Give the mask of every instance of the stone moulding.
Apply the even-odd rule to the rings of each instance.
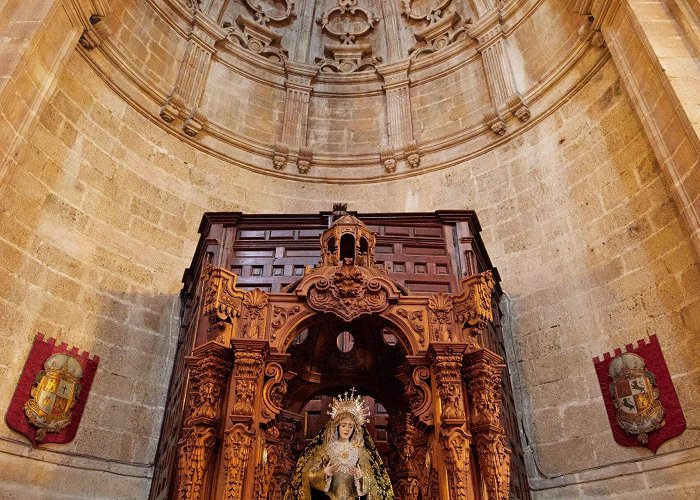
[[[448,135],[420,141],[421,169],[398,169],[389,173],[378,148],[361,154],[330,154],[313,143],[313,169],[302,175],[307,182],[359,183],[404,178],[457,165],[484,153],[530,128],[552,113],[582,87],[608,59],[608,51],[594,46],[587,40],[578,39],[577,44],[533,86],[520,94],[534,115],[529,121],[512,120],[508,136],[500,137],[484,122],[467,123],[463,129]],[[276,155],[271,145],[236,133],[224,123],[210,120],[194,142],[183,131],[168,127],[154,112],[154,107],[166,100],[168,90],[162,89],[140,70],[141,66],[132,61],[116,44],[111,36],[92,51],[80,50],[81,54],[109,86],[140,112],[148,116],[151,121],[195,147],[229,163],[255,172],[282,178],[300,178],[297,169],[274,170],[271,159]],[[284,89],[284,67],[228,42],[216,44],[211,64],[219,64],[258,83]],[[435,78],[437,74],[448,74],[452,67],[474,63],[475,51],[454,50],[465,41],[459,41],[445,49],[411,62],[408,75],[412,89]],[[344,95],[341,89],[349,90],[348,95],[382,94],[381,77],[375,72],[345,74],[327,73],[318,75],[314,81],[314,96]],[[187,36],[168,1],[153,8],[161,15],[173,16],[173,28]],[[521,14],[520,10],[512,9],[511,18],[502,20],[504,33],[510,33],[520,21],[516,14]],[[480,18],[473,24],[471,31],[484,31],[487,27],[480,24],[487,18]],[[529,14],[541,1],[522,4]],[[207,109],[198,110],[207,115]]]

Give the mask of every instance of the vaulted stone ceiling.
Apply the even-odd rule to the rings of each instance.
[[[409,176],[448,167],[483,154],[499,144],[507,142],[550,115],[596,72],[608,57],[594,21],[569,2],[546,0],[499,2],[495,0],[264,0],[208,0],[188,3],[170,0],[153,4],[161,19],[155,30],[125,30],[118,16],[92,18],[94,28],[83,37],[87,48],[102,43],[109,46],[107,60],[95,56],[93,61],[105,76],[142,109],[185,140],[238,166],[272,175],[319,181],[362,182]],[[125,77],[123,81],[114,78],[114,67]]]

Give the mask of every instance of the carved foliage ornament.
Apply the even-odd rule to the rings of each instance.
[[[461,374],[461,368],[462,358],[461,354],[448,354],[437,354],[433,356],[433,370],[435,374],[437,385],[442,406],[442,418],[446,421],[461,421],[465,419],[463,392]]]
[[[235,381],[235,402],[233,408],[233,414],[247,416],[253,415],[255,397],[257,389],[258,378],[262,369],[263,359],[263,354],[255,351],[237,351],[235,354],[234,375]]]
[[[441,342],[447,342],[457,340],[453,338],[452,332],[453,316],[451,312],[453,308],[453,298],[449,295],[441,292],[430,296],[429,301],[430,321],[431,329],[431,340]]]
[[[253,440],[253,433],[248,424],[244,423],[237,423],[231,429],[227,431],[224,440],[225,500],[243,500],[243,482],[249,459]]]
[[[370,275],[366,269],[348,265],[330,267],[328,272],[315,278],[308,293],[308,304],[312,309],[322,312],[331,312],[345,321],[350,321],[363,314],[379,313],[388,307],[389,301],[389,294],[379,279]]]
[[[470,450],[471,436],[464,430],[460,427],[449,429],[442,429],[440,437],[441,442],[445,455],[448,472],[452,478],[451,485],[455,498],[468,498],[468,476],[470,457]]]
[[[484,351],[480,351],[473,357],[468,357],[465,373],[469,386],[469,390],[472,400],[471,409],[472,425],[473,429],[491,428],[500,427],[500,419],[501,405],[500,390],[502,381],[501,374],[504,365],[498,363],[502,360],[495,355],[488,358],[479,354]]]
[[[489,500],[509,500],[510,476],[510,450],[506,445],[506,440],[505,435],[501,432],[489,432],[478,434],[475,439],[476,447],[482,478],[486,486],[487,493]]]
[[[261,339],[265,336],[265,323],[268,301],[268,297],[266,293],[257,288],[246,293],[243,300],[242,327],[242,338]]]

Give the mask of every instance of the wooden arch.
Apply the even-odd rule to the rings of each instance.
[[[292,445],[299,416],[286,410],[289,385],[299,374],[290,368],[290,345],[301,329],[322,315],[331,315],[346,323],[369,317],[393,325],[405,349],[405,358],[394,374],[409,405],[409,411],[391,417],[389,433],[393,456],[390,471],[397,499],[504,500],[509,496],[510,453],[500,421],[501,358],[483,346],[481,337],[491,321],[494,280],[490,270],[461,279],[458,293],[412,294],[392,279],[383,267],[374,264],[375,236],[356,218],[345,214],[321,235],[322,262],[280,293],[267,293],[259,289],[244,291],[236,287],[237,276],[223,267],[203,266],[201,312],[196,334],[197,345],[186,359],[189,375],[182,430],[178,444],[176,499],[224,498],[235,500],[282,499],[295,459]],[[338,244],[344,235],[352,235],[356,248],[354,254]]]

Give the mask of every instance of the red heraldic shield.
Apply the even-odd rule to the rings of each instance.
[[[56,346],[56,340],[52,338],[45,340],[43,333],[36,336],[5,418],[8,427],[26,436],[35,447],[38,443],[67,443],[74,439],[94,377],[99,361],[97,355],[90,358],[87,352],[79,353],[77,348],[68,349],[66,342]]]
[[[651,335],[648,342],[641,340],[636,345],[628,344],[623,351],[619,348],[614,351],[614,357],[607,353],[602,357],[593,358],[595,368],[615,441],[622,446],[644,446],[655,453],[662,443],[682,433],[686,427],[686,422],[656,335]]]

